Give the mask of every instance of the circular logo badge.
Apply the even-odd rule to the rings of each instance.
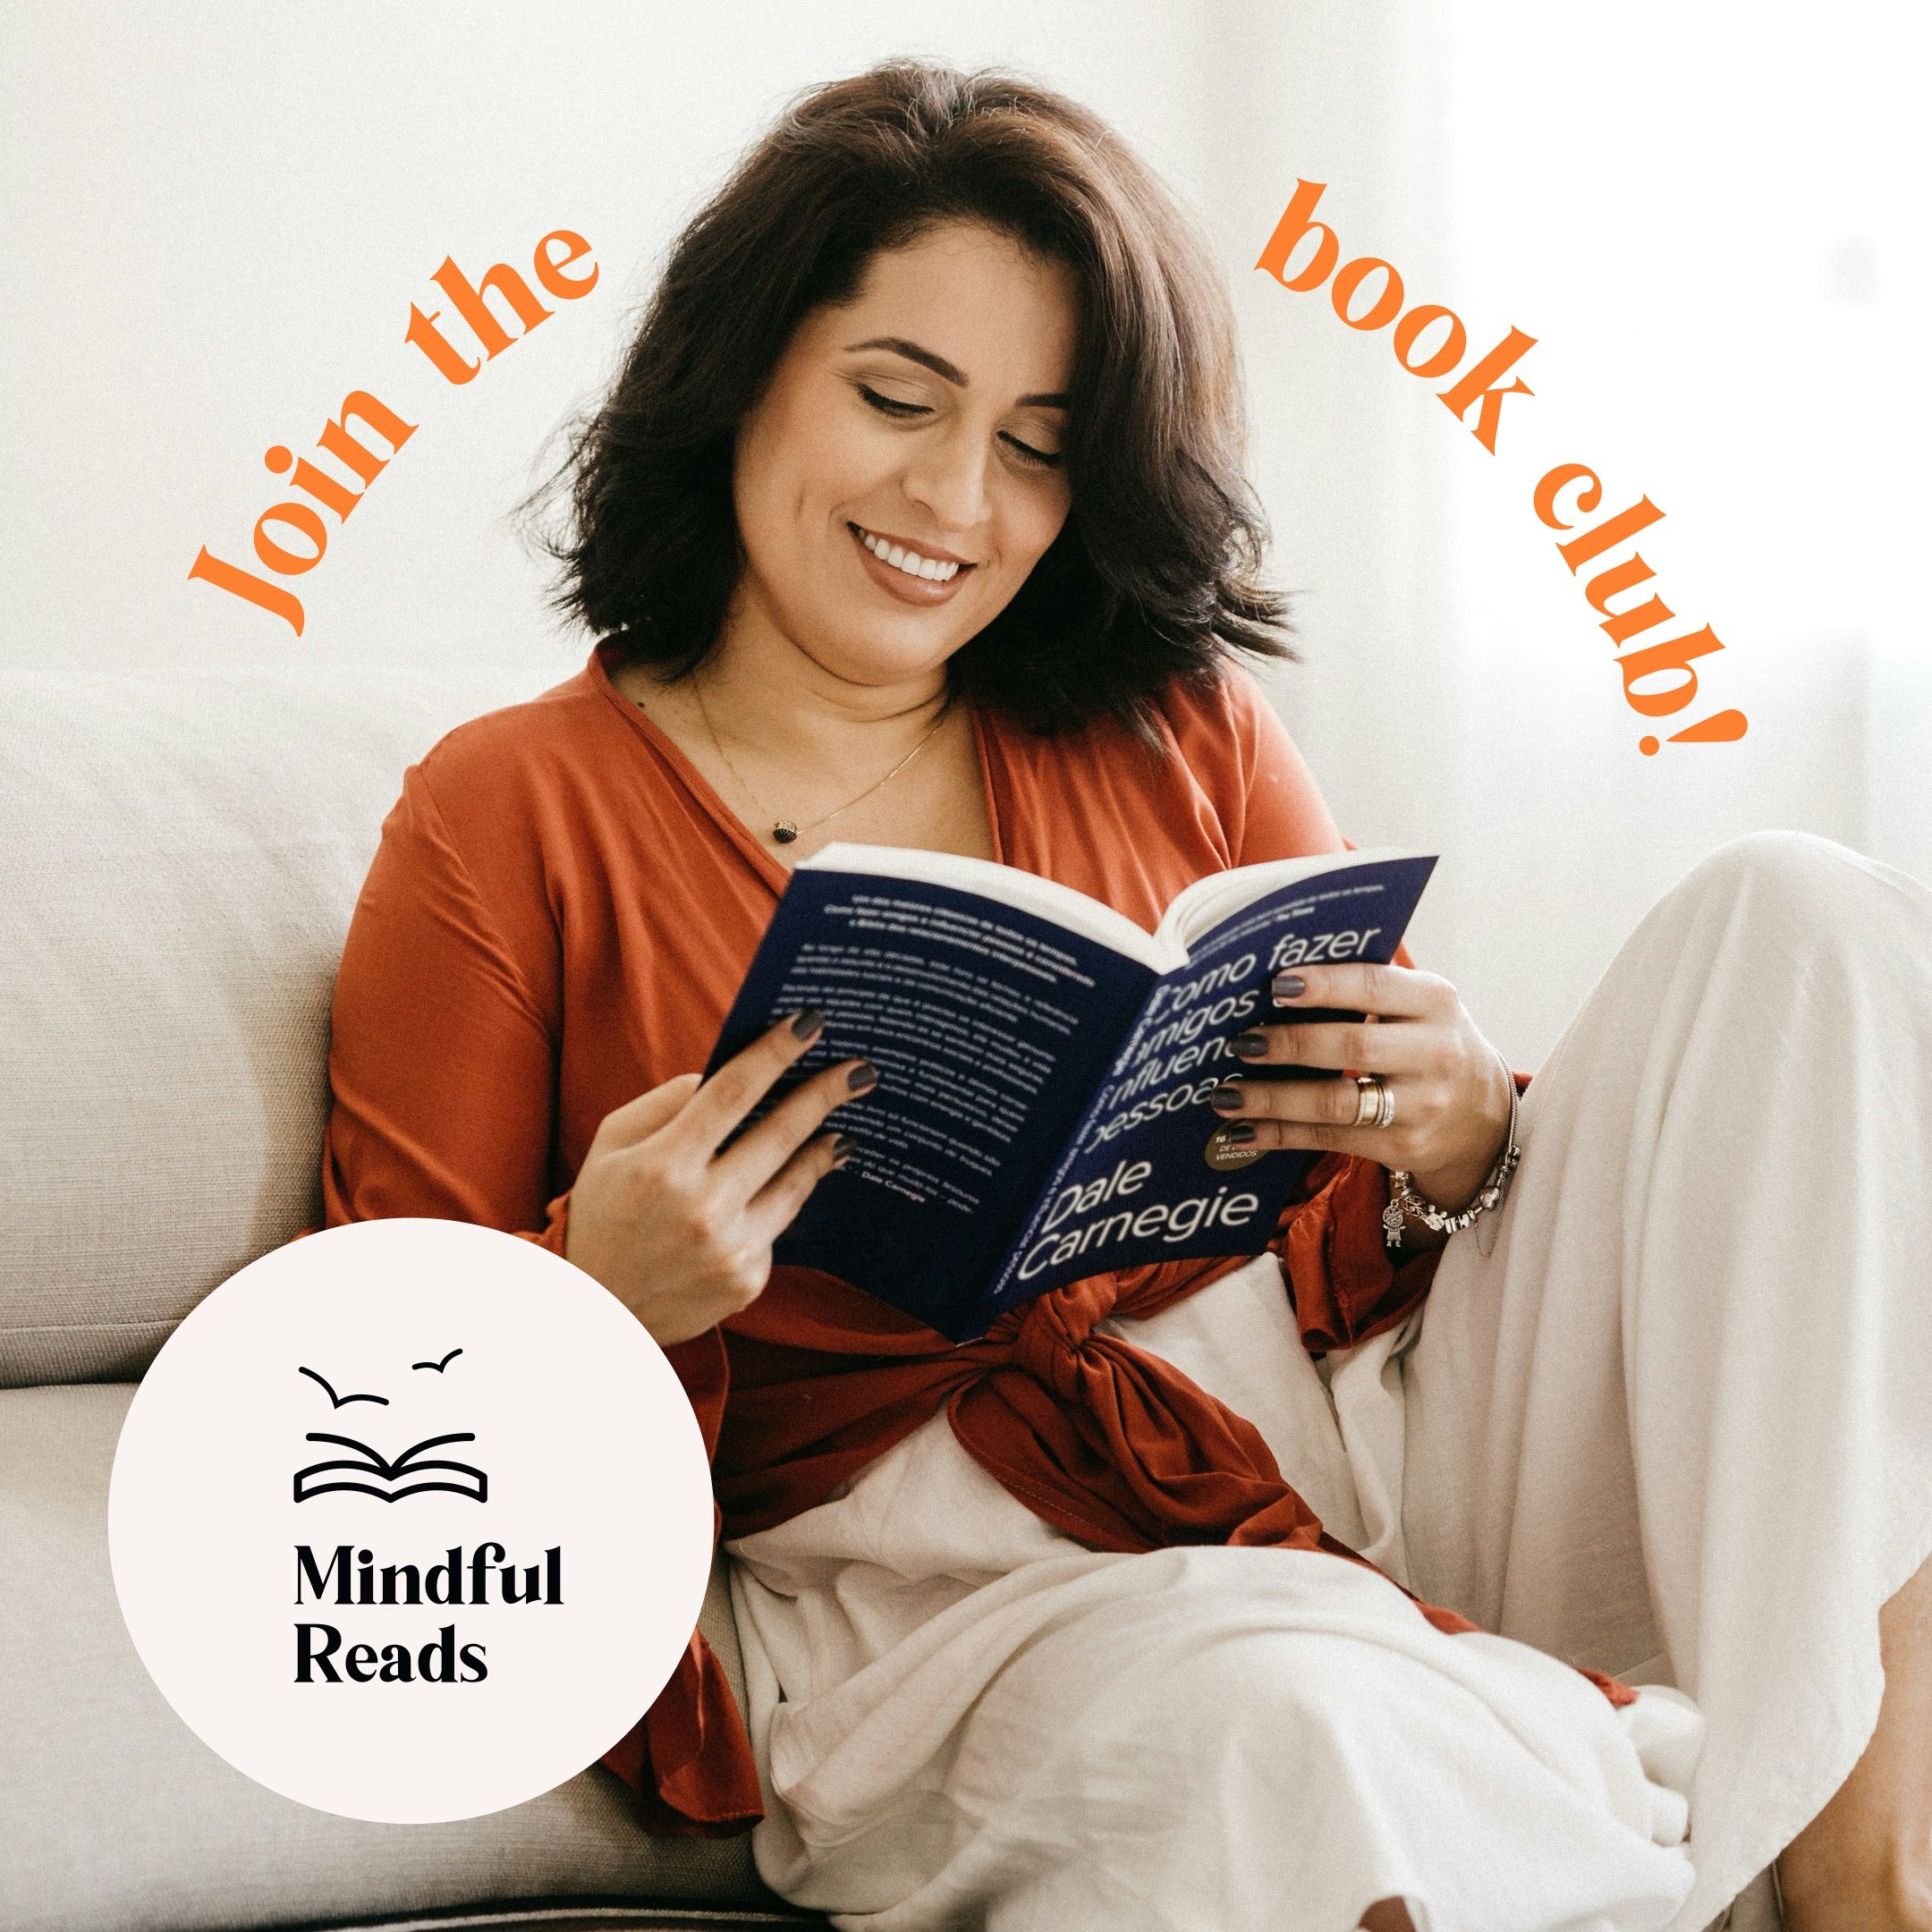
[[[1208,1140],[1204,1151],[1205,1163],[1215,1171],[1227,1171],[1245,1166],[1258,1157],[1262,1150],[1257,1144],[1233,1144],[1227,1140],[1228,1128],[1224,1125],[1214,1130]]]
[[[713,1507],[707,1454],[690,1401],[662,1352],[637,1318],[594,1279],[530,1241],[462,1222],[402,1218],[359,1223],[301,1238],[245,1267],[200,1301],[170,1337],[137,1389],[117,1445],[108,1501],[113,1580],[137,1652],[171,1707],[210,1749],[259,1784],[318,1809],[383,1823],[455,1820],[526,1802],[590,1767],[630,1730],[668,1679],[695,1628],[711,1561]]]

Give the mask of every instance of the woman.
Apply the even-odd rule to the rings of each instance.
[[[1932,1926],[1932,1443],[1924,1423],[1932,1327],[1916,1199],[1932,1154],[1932,894],[1825,841],[1766,835],[1720,852],[1653,909],[1514,1112],[1512,1078],[1445,980],[1409,968],[1309,967],[1242,1051],[1335,1072],[1319,1084],[1229,1083],[1216,1103],[1261,1148],[1324,1151],[1266,1256],[1106,1275],[1040,1298],[962,1349],[828,1277],[772,1264],[772,1243],[843,1148],[837,1109],[877,1078],[862,1061],[825,1067],[718,1151],[814,1038],[822,1015],[784,1020],[701,1086],[698,1073],[792,864],[835,836],[960,852],[1057,877],[1146,923],[1203,871],[1344,844],[1295,750],[1233,654],[1282,655],[1280,602],[1253,582],[1264,531],[1242,479],[1233,332],[1218,274],[1163,188],[1101,122],[1061,97],[1006,77],[896,61],[798,103],[681,237],[615,386],[572,451],[563,603],[602,640],[584,672],[540,699],[462,726],[409,773],[355,914],[335,994],[327,1218],[443,1214],[530,1234],[603,1281],[667,1347],[711,1444],[753,1707],[741,1717],[702,1640],[609,1763],[657,1830],[756,1830],[759,1868],[781,1893],[856,1927],[1698,1928],[1777,1855],[1791,1928]],[[1295,1004],[1367,1010],[1368,1026],[1296,1025]],[[1354,1072],[1391,1096],[1368,1126]],[[1467,1240],[1428,1224],[1474,1210]]]

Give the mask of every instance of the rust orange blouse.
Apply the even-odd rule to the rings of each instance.
[[[326,1224],[395,1215],[457,1218],[521,1234],[562,1253],[572,1179],[603,1115],[649,1087],[702,1065],[788,876],[663,732],[614,686],[603,646],[580,673],[539,697],[458,726],[408,771],[355,910],[335,992],[324,1176]],[[1324,1548],[1355,1562],[1287,1484],[1257,1431],[1159,1358],[1092,1330],[1104,1316],[1150,1313],[1241,1264],[1175,1262],[1091,1277],[1005,1313],[983,1340],[961,1347],[828,1275],[783,1267],[745,1313],[666,1352],[693,1402],[711,1456],[723,1533],[748,1534],[809,1507],[942,1406],[968,1453],[1045,1519],[1097,1548],[1139,1551],[1190,1540]],[[1163,703],[1164,760],[1110,724],[1044,741],[987,712],[973,717],[987,809],[999,859],[1075,886],[1151,929],[1173,896],[1204,872],[1345,846],[1304,763],[1249,674],[1235,671],[1213,688],[1174,687]],[[651,1830],[707,1835],[747,1829],[761,1814],[750,1745],[722,1669],[699,1634],[648,1713],[601,1760],[624,1778]],[[1435,1254],[1392,1268],[1381,1241],[1382,1168],[1330,1156],[1275,1233],[1300,1329],[1311,1352],[1347,1346],[1399,1321],[1429,1285]],[[1445,1631],[1474,1628],[1453,1612],[1418,1604]],[[1614,1703],[1635,1694],[1589,1672]]]

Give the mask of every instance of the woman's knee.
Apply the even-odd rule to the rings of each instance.
[[[1705,856],[1659,903],[1684,900],[1703,908],[1716,902],[1729,916],[1755,920],[1772,932],[1839,939],[1854,945],[1898,919],[1932,926],[1932,890],[1910,876],[1819,835],[1790,830],[1765,830],[1731,839]]]
[[[1850,848],[1821,835],[1791,829],[1767,829],[1734,837],[1716,847],[1692,868],[1681,883],[1707,889],[1750,889],[1784,894],[1800,898],[1841,888],[1849,873],[1855,874],[1866,862]]]

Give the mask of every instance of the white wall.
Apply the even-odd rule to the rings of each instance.
[[[313,663],[527,665],[532,691],[573,670],[586,646],[543,615],[541,572],[504,521],[552,430],[606,375],[660,250],[788,94],[898,50],[1021,64],[1110,115],[1203,210],[1235,289],[1250,388],[1254,473],[1275,529],[1277,579],[1298,589],[1305,663],[1277,679],[1278,698],[1352,837],[1425,842],[1445,855],[1415,940],[1519,1065],[1535,1065],[1641,909],[1712,843],[1759,825],[1803,826],[1932,876],[1932,826],[1918,777],[1932,750],[1932,657],[1913,570],[1928,524],[1924,253],[1915,227],[1927,176],[1908,88],[1923,54],[1877,5],[1816,13],[1643,0],[1614,14],[1508,0],[1254,4],[1140,0],[818,5],[375,5],[16,8],[0,142],[8,228],[1,659],[58,665]],[[1540,469],[1568,456],[1596,464],[1617,503],[1646,491],[1669,515],[1643,547],[1673,607],[1725,639],[1707,688],[1752,718],[1745,741],[1640,757],[1614,663],[1526,495]],[[1394,260],[1416,298],[1453,303],[1481,344],[1515,323],[1538,337],[1494,459],[1370,336],[1251,268],[1298,175],[1319,181],[1346,249]],[[246,564],[254,518],[283,493],[260,460],[273,442],[308,450],[348,388],[365,386],[420,425],[299,589],[304,635],[185,576],[199,547]],[[401,336],[445,253],[473,275],[562,226],[592,240],[604,279],[460,389],[445,386]]]
[[[552,429],[607,373],[659,252],[789,94],[899,50],[935,51],[969,61],[1018,56],[1131,126],[1163,161],[1193,173],[1197,98],[1172,78],[1193,66],[1198,20],[1190,7],[991,4],[922,10],[936,31],[902,4],[829,6],[583,4],[550,8],[438,4],[274,8],[201,1],[194,9],[42,7],[14,30],[4,165],[11,186],[7,406],[13,445],[32,459],[9,466],[2,566],[8,588],[6,652],[40,660],[251,661],[266,651],[333,660],[505,657],[549,682],[582,661],[584,643],[549,637],[538,571],[502,522]],[[308,610],[304,636],[185,575],[200,546],[246,564],[255,518],[286,492],[261,463],[269,445],[309,450],[348,388],[366,386],[420,426],[311,572],[294,582]],[[539,237],[564,226],[594,242],[604,279],[459,389],[445,384],[402,339],[411,303],[446,308],[430,278],[447,253],[474,278],[499,258],[524,268]]]
[[[1485,464],[1458,448],[1449,502],[1461,650],[1462,828],[1472,875],[1458,898],[1460,983],[1538,1054],[1655,894],[1723,837],[1775,825],[1819,832],[1932,879],[1932,816],[1917,775],[1932,761],[1932,634],[1918,579],[1932,506],[1932,378],[1921,340],[1931,286],[1923,207],[1932,179],[1920,89],[1932,42],[1921,10],[1861,4],[1819,12],[1637,0],[1614,12],[1478,0],[1455,8],[1447,160],[1457,220],[1454,300],[1538,335],[1521,461]],[[1669,514],[1638,544],[1683,631],[1711,623],[1727,648],[1702,664],[1704,696],[1658,734],[1725,704],[1752,721],[1740,744],[1635,751],[1646,723],[1624,705],[1612,654],[1521,486],[1558,460],[1589,461],[1606,480],[1606,509],[1646,494]],[[1490,939],[1530,916],[1542,929],[1550,970],[1520,974]]]

